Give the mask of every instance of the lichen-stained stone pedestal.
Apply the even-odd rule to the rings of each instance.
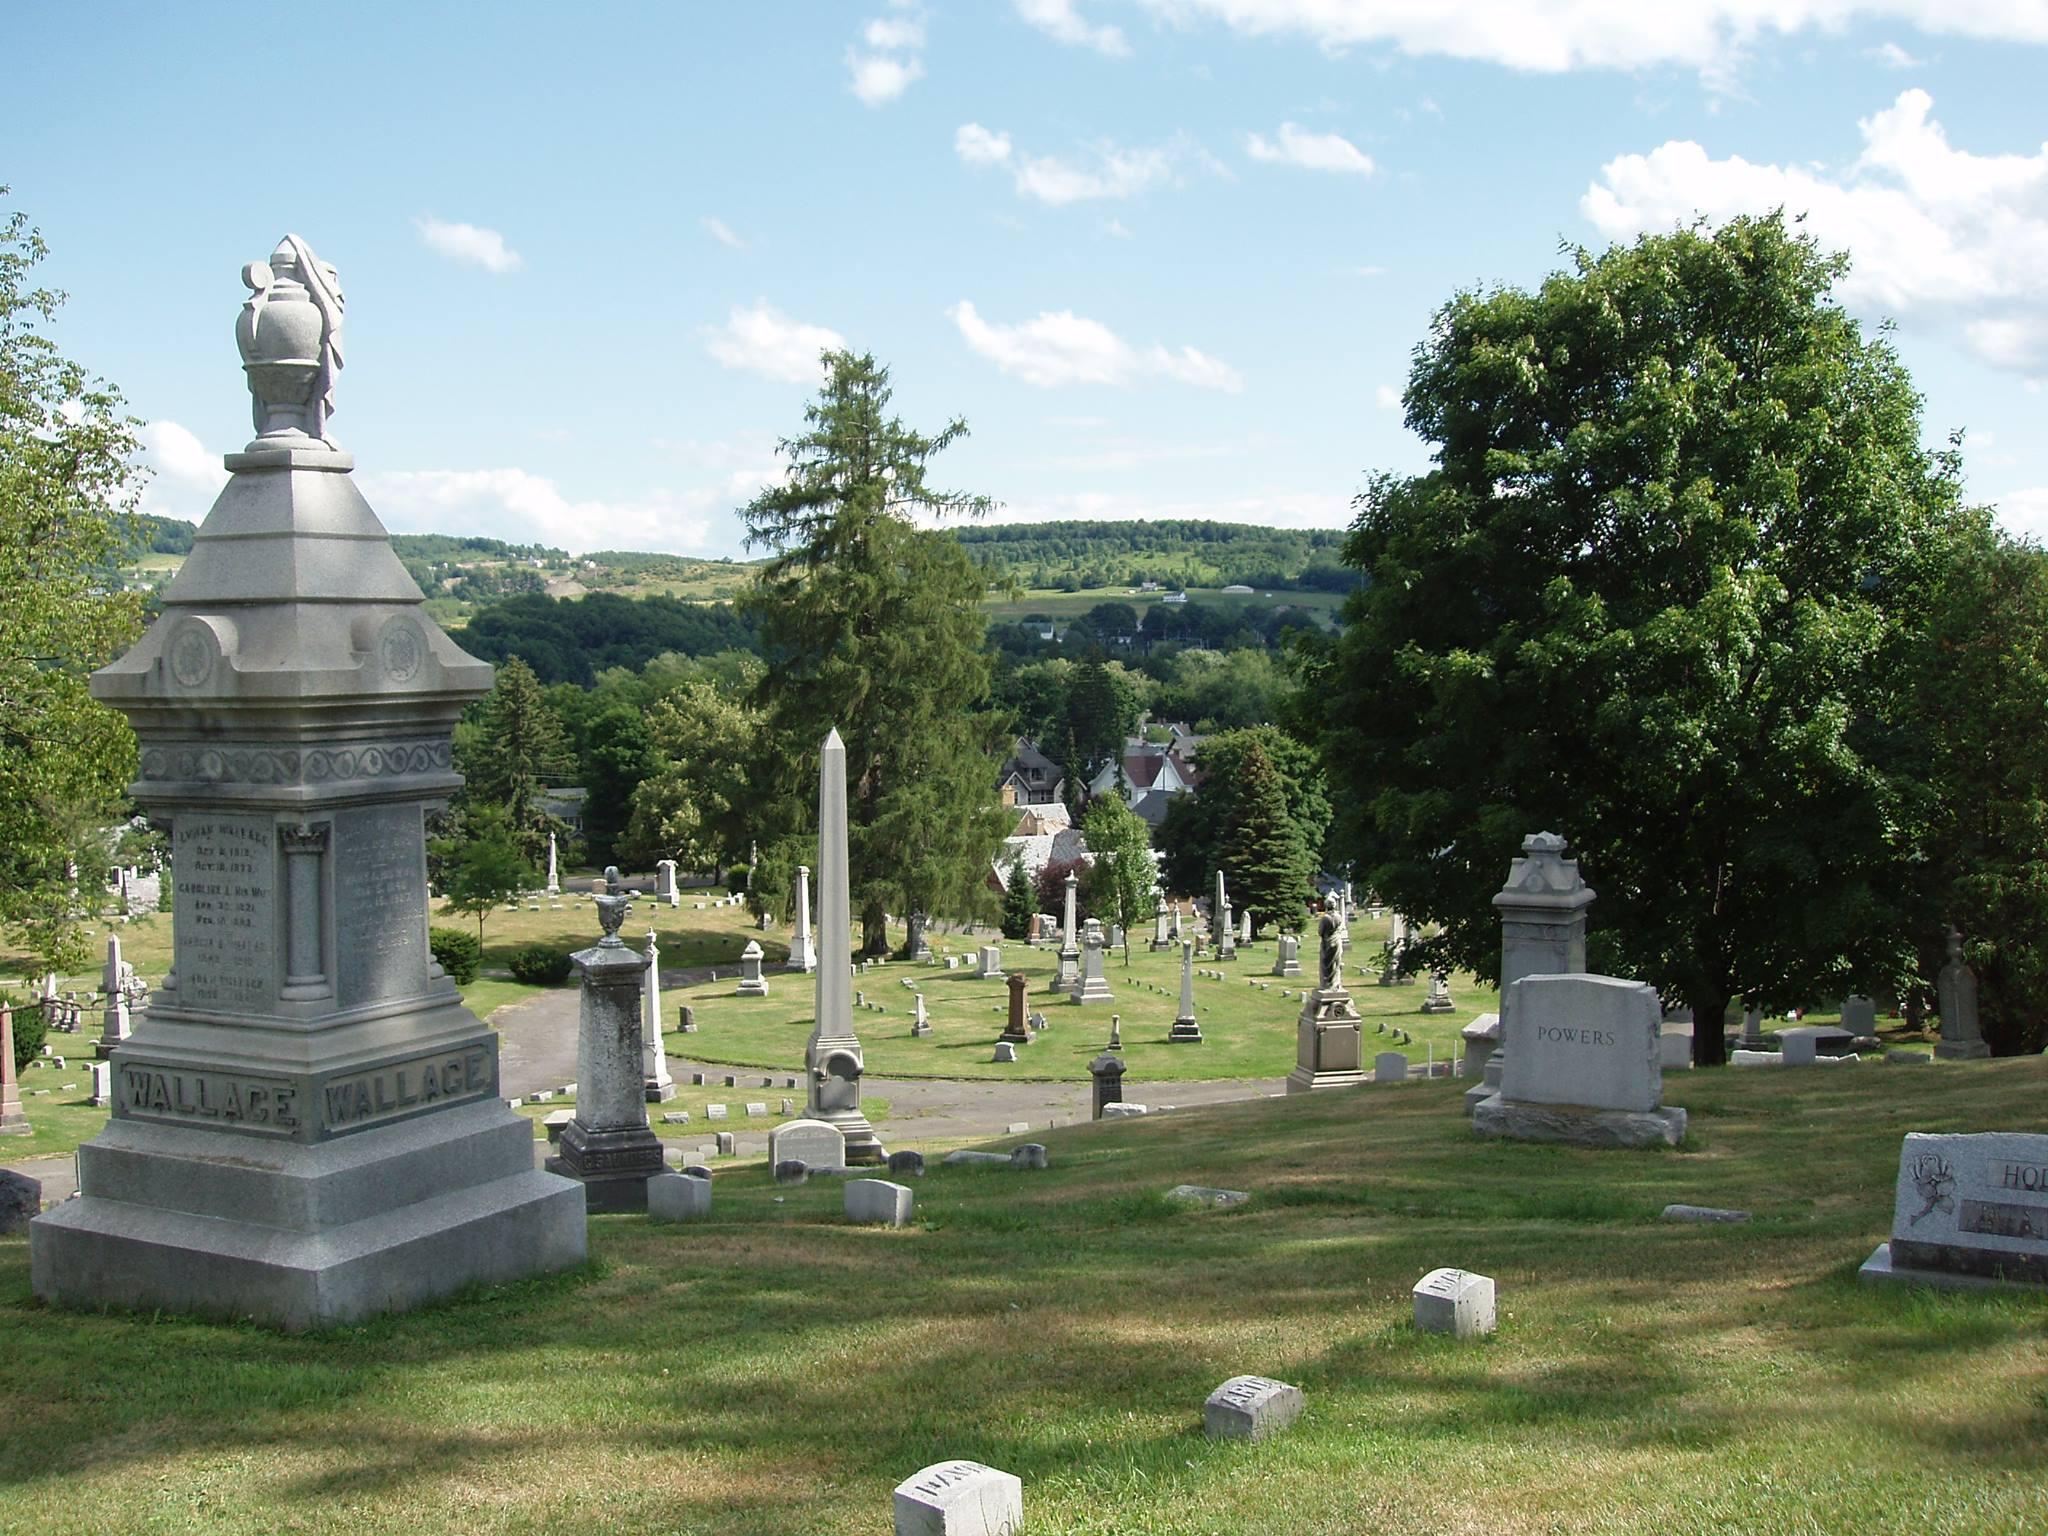
[[[1319,924],[1319,985],[1307,992],[1297,1023],[1297,1064],[1286,1080],[1285,1091],[1290,1094],[1353,1086],[1367,1081],[1362,1062],[1362,1022],[1343,980],[1343,956],[1347,934],[1337,897],[1332,893]]]
[[[462,1289],[577,1264],[586,1253],[582,1191],[532,1166],[532,1128],[499,1098],[497,1037],[469,1012],[429,952],[423,815],[460,785],[450,763],[451,731],[464,705],[487,690],[491,673],[437,628],[325,428],[340,351],[341,294],[333,272],[292,236],[243,274],[253,291],[238,328],[259,436],[225,461],[231,473],[150,629],[130,652],[93,676],[93,693],[128,717],[140,745],[135,800],[173,837],[173,969],[132,1035],[112,1051],[113,1120],[78,1156],[80,1193],[31,1225],[31,1283],[45,1302],[244,1317],[290,1330],[343,1323]]]

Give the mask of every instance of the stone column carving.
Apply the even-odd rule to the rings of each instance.
[[[331,823],[301,824],[280,827],[279,838],[286,866],[286,968],[282,996],[293,1001],[323,998],[330,993],[325,928],[325,861],[331,837]]]

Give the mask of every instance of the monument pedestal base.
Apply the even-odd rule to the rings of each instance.
[[[1175,1020],[1170,1029],[1168,1039],[1169,1043],[1202,1043],[1203,1037],[1198,1020],[1191,1018],[1181,1018]]]
[[[1934,1054],[1937,1059],[1952,1060],[1975,1060],[1988,1059],[1991,1054],[1989,1046],[1983,1040],[1963,1041],[1952,1041],[1942,1040],[1935,1045]]]
[[[1473,1130],[1480,1137],[1569,1144],[1597,1148],[1638,1148],[1661,1145],[1674,1147],[1683,1144],[1687,1118],[1685,1109],[1665,1107],[1647,1111],[1625,1111],[1508,1100],[1495,1092],[1472,1111]]]
[[[646,1180],[667,1171],[660,1140],[646,1124],[614,1130],[590,1129],[573,1119],[562,1131],[559,1155],[546,1159],[546,1170],[581,1184],[590,1213],[644,1212],[647,1208]]]
[[[1880,1244],[1859,1269],[1859,1280],[1867,1284],[1904,1286],[1914,1285],[1946,1290],[2048,1292],[2048,1281],[2001,1275],[1962,1273],[1951,1270],[1919,1268],[1894,1260],[1891,1242]]]
[[[579,1265],[587,1255],[583,1199],[576,1185],[533,1168],[531,1123],[491,1100],[308,1145],[118,1119],[78,1153],[81,1195],[36,1219],[30,1227],[31,1275],[35,1294],[49,1305],[153,1310],[251,1321],[292,1332],[341,1325],[413,1307],[473,1285],[496,1283]]]
[[[645,1098],[648,1103],[668,1102],[677,1096],[677,1089],[672,1077],[648,1078],[645,1083]]]
[[[1286,1080],[1286,1093],[1292,1094],[1353,1086],[1371,1080],[1362,1063],[1362,1022],[1347,992],[1338,987],[1327,993],[1320,990],[1310,991],[1297,1022],[1297,1064]]]

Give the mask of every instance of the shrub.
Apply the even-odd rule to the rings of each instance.
[[[514,980],[526,985],[557,986],[567,981],[572,969],[571,953],[543,944],[529,944],[513,952],[509,959],[509,969]]]
[[[26,1069],[27,1063],[40,1054],[47,1033],[43,1010],[38,1006],[25,1006],[17,1005],[13,1007],[12,1020],[15,1071],[17,1075]]]
[[[726,883],[728,894],[739,895],[749,890],[751,878],[751,868],[745,864],[735,864],[726,871]]]
[[[430,949],[434,959],[440,964],[450,979],[460,987],[476,980],[481,964],[481,945],[477,936],[465,930],[433,926],[430,930]]]

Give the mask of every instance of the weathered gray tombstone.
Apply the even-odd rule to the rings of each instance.
[[[106,960],[103,976],[102,1036],[96,1046],[96,1054],[103,1060],[111,1057],[113,1050],[128,1039],[130,1031],[130,1015],[126,991],[123,984],[121,948],[118,936],[110,934],[107,940]]]
[[[655,868],[655,898],[673,908],[680,907],[680,891],[677,879],[677,864],[672,858],[657,861]]]
[[[1212,912],[1212,935],[1214,942],[1214,958],[1219,962],[1233,960],[1236,955],[1236,933],[1223,872],[1219,870],[1216,876],[1215,906]]]
[[[1875,1001],[1868,996],[1852,995],[1843,1000],[1840,1013],[1841,1025],[1855,1038],[1875,1038],[1877,1031],[1877,1013]]]
[[[843,1209],[847,1219],[853,1222],[901,1227],[909,1225],[914,1209],[914,1193],[906,1186],[879,1179],[852,1179],[845,1183]]]
[[[1347,935],[1337,896],[1333,892],[1327,899],[1319,927],[1318,986],[1307,990],[1297,1024],[1297,1063],[1285,1082],[1289,1094],[1350,1086],[1365,1081],[1362,1051],[1362,1022],[1343,980],[1343,954]]]
[[[1504,1055],[1500,1090],[1473,1111],[1474,1132],[1482,1136],[1608,1148],[1682,1144],[1686,1120],[1685,1110],[1661,1107],[1661,1010],[1655,990],[1641,983],[1601,975],[1538,975],[1520,977],[1503,998]]]
[[[835,1124],[846,1137],[846,1158],[848,1165],[873,1165],[886,1156],[879,1137],[861,1109],[861,1080],[864,1074],[864,1050],[853,1029],[850,906],[845,749],[835,727],[824,741],[820,754],[818,935],[820,954],[814,989],[814,1029],[806,1048],[807,1117]]]
[[[41,1211],[41,1184],[39,1180],[10,1169],[0,1168],[0,1236],[10,1235],[28,1229]]]
[[[1463,1094],[1465,1112],[1469,1115],[1476,1105],[1499,1090],[1501,1069],[1497,1049],[1500,1036],[1500,1015],[1496,1012],[1479,1014],[1460,1031],[1464,1052],[1461,1065],[1461,1076],[1481,1079]]]
[[[1305,1396],[1299,1388],[1277,1380],[1256,1376],[1237,1376],[1221,1384],[1206,1399],[1203,1412],[1205,1434],[1211,1438],[1258,1440],[1287,1428],[1299,1418],[1305,1406]]]
[[[735,1134],[730,1132],[717,1132],[714,1137],[714,1151],[717,1156],[729,1157],[737,1155]]]
[[[1942,1289],[1991,1288],[2048,1288],[2048,1135],[2026,1133],[1908,1134],[1903,1139],[1890,1241],[1879,1246],[1859,1271],[1865,1282],[1917,1284]]]
[[[920,992],[915,998],[911,1035],[915,1037],[928,1036],[933,1030],[927,1015],[926,1000]]]
[[[978,970],[977,975],[983,979],[1001,978],[1004,974],[1002,953],[1000,945],[985,945],[979,947],[977,957]]]
[[[34,1129],[23,1110],[15,1061],[12,1008],[0,1002],[0,1135],[30,1135]]]
[[[749,997],[765,997],[769,995],[769,987],[762,972],[763,952],[757,940],[750,939],[741,954],[741,974],[734,995]]]
[[[1074,1004],[1087,1005],[1115,1001],[1106,980],[1104,970],[1104,931],[1099,921],[1092,917],[1084,924],[1082,940],[1082,968],[1071,997]]]
[[[644,950],[647,966],[645,1010],[645,1037],[643,1041],[643,1078],[646,1101],[654,1103],[665,1102],[676,1097],[677,1089],[667,1064],[661,1021],[661,992],[657,938],[654,930],[649,927]]]
[[[1990,1055],[1989,1045],[1982,1039],[1978,1003],[1978,986],[1974,971],[1963,961],[1961,933],[1951,928],[1947,943],[1947,961],[1936,979],[1941,1038],[1935,1047],[1936,1058],[1955,1060],[1983,1059]]]
[[[893,1498],[894,1536],[1015,1536],[1022,1531],[1021,1481],[1015,1476],[973,1461],[955,1460],[927,1466],[895,1487]]]
[[[582,1183],[590,1212],[645,1211],[647,1181],[665,1170],[661,1143],[649,1124],[641,1031],[646,955],[625,945],[618,934],[631,900],[613,868],[607,870],[608,893],[594,898],[603,932],[599,944],[572,956],[580,977],[577,1100],[574,1117],[562,1131],[557,1154],[547,1159],[547,1169]]]
[[[1299,936],[1292,934],[1281,934],[1276,941],[1276,958],[1271,974],[1277,977],[1297,978],[1302,974],[1299,959]]]
[[[1576,860],[1562,857],[1567,841],[1560,835],[1541,831],[1524,838],[1521,856],[1513,860],[1504,888],[1491,899],[1501,919],[1500,1014],[1502,1026],[1493,1064],[1479,1063],[1488,1083],[1496,1083],[1508,1040],[1506,1028],[1513,1012],[1509,994],[1515,981],[1532,974],[1573,974],[1585,972],[1586,909],[1597,895],[1581,878]],[[1476,1107],[1468,1093],[1467,1112]]]
[[[810,869],[808,865],[798,865],[794,926],[786,969],[810,974],[817,964],[817,951],[810,915]]]
[[[652,1220],[679,1222],[707,1219],[712,1212],[712,1181],[707,1177],[698,1177],[679,1172],[663,1172],[648,1180],[646,1186],[647,1213]]]
[[[1415,1325],[1418,1331],[1452,1334],[1462,1339],[1494,1333],[1496,1326],[1496,1287],[1491,1278],[1454,1268],[1437,1268],[1415,1285],[1412,1292]]]
[[[768,1159],[771,1164],[796,1159],[816,1171],[841,1171],[847,1166],[845,1135],[836,1125],[815,1119],[799,1118],[782,1122],[770,1131],[768,1142]]]
[[[1151,951],[1160,952],[1169,949],[1174,941],[1169,933],[1170,924],[1166,905],[1163,898],[1155,909],[1154,932],[1148,946]]]
[[[1398,1052],[1384,1052],[1376,1054],[1373,1077],[1374,1083],[1405,1082],[1409,1074],[1409,1060],[1405,1054]]]
[[[112,1064],[104,1060],[87,1063],[92,1085],[88,1102],[91,1107],[107,1107],[112,1101]],[[0,1112],[0,1125],[4,1125],[4,1112]]]
[[[992,1061],[999,1064],[1006,1064],[1015,1063],[1018,1059],[1016,1045],[1010,1041],[1000,1040],[995,1044]]]
[[[1448,989],[1448,974],[1440,970],[1432,970],[1427,994],[1418,1011],[1427,1014],[1442,1014],[1454,1011],[1454,1004]]]
[[[1122,1080],[1127,1067],[1120,1056],[1109,1051],[1104,1051],[1091,1061],[1088,1068],[1092,1081],[1092,1119],[1104,1119],[1106,1107],[1122,1102]]]
[[[1196,1013],[1193,984],[1193,944],[1191,940],[1182,940],[1182,970],[1178,1013],[1169,1031],[1168,1040],[1172,1043],[1202,1043],[1203,1035]]]
[[[501,1101],[496,1034],[469,1013],[428,952],[423,816],[459,787],[449,736],[464,706],[488,690],[492,669],[461,651],[433,621],[326,429],[340,360],[341,291],[333,270],[290,235],[266,261],[248,264],[238,335],[258,436],[224,462],[231,473],[143,639],[91,679],[93,694],[128,717],[141,749],[133,799],[174,837],[173,969],[144,1019],[113,1053],[114,1119],[78,1156],[80,1193],[31,1225],[32,1287],[46,1303],[224,1314],[297,1331],[409,1308],[455,1291],[579,1264],[587,1251],[581,1191],[532,1165],[532,1128]]]
[[[697,1032],[693,1005],[681,1004],[678,1013],[678,1032],[685,1034]],[[693,1081],[701,1084],[702,1074],[693,1074]]]
[[[1793,1030],[1782,1032],[1780,1042],[1782,1065],[1789,1067],[1812,1066],[1817,1060],[1817,1041],[1811,1033]]]
[[[922,1177],[925,1171],[925,1159],[921,1153],[913,1150],[900,1150],[890,1154],[886,1162],[886,1167],[891,1174],[899,1176]]]

